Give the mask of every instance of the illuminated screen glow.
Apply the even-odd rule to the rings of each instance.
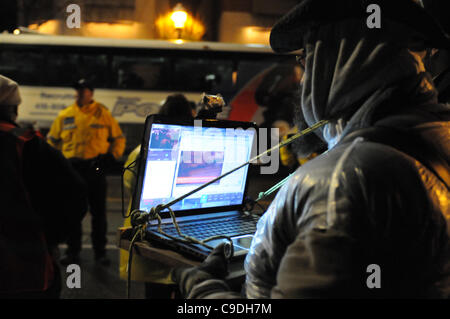
[[[162,124],[153,124],[150,134],[145,170],[140,201],[140,209],[148,211],[154,206],[167,203],[185,194],[246,162],[250,159],[255,133],[254,129],[213,128]],[[248,170],[248,164],[242,168],[171,206],[173,210],[177,211],[242,204]]]

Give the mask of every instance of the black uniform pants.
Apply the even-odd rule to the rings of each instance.
[[[79,161],[72,161],[73,166],[84,180],[88,189],[88,197],[89,211],[91,215],[91,223],[92,229],[91,236],[94,252],[96,256],[103,256],[105,253],[105,248],[107,241],[106,237],[107,231],[106,208],[106,196],[107,188],[106,177],[102,169],[97,169],[94,160],[89,160]],[[72,255],[77,255],[81,252],[82,238],[82,224],[81,221],[70,230],[69,239],[67,240],[68,248],[67,254]]]

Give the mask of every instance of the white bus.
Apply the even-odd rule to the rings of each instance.
[[[75,91],[70,87],[80,78],[86,78],[95,85],[95,99],[107,106],[120,124],[127,139],[127,153],[140,143],[144,122],[147,115],[158,112],[160,105],[170,93],[184,93],[189,100],[198,102],[202,93],[221,94],[229,104],[244,89],[255,90],[255,85],[248,84],[256,76],[271,66],[286,61],[290,63],[293,57],[277,55],[267,46],[230,44],[206,42],[176,42],[157,40],[123,40],[66,36],[0,34],[0,73],[13,79],[19,83],[23,100],[19,112],[19,122],[33,122],[45,134],[59,111],[73,103]],[[222,118],[245,120],[252,120],[257,107],[250,91],[233,104],[231,112],[223,112]]]

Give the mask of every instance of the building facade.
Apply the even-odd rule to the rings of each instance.
[[[179,37],[188,40],[214,41],[236,43],[249,43],[268,44],[268,40],[270,29],[277,19],[298,2],[294,0],[280,0],[276,1],[258,0],[43,0],[39,1],[25,0],[12,1],[8,0],[2,0],[2,6],[8,5],[9,12],[15,10],[16,14],[9,14],[8,26],[15,23],[19,26],[27,27],[30,32],[37,32],[58,35],[73,35],[95,37],[149,39],[167,39]],[[188,14],[184,30],[175,30],[173,23],[170,19],[171,14],[179,2]],[[80,27],[73,27],[73,22],[75,11],[68,10],[69,6],[74,4],[79,7]],[[1,29],[11,31],[11,27],[7,27],[4,23]]]

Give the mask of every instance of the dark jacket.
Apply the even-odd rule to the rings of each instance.
[[[0,188],[1,209],[0,214],[0,253],[2,257],[0,261],[0,293],[14,293],[38,291],[46,290],[51,284],[53,277],[52,259],[50,255],[51,249],[66,239],[68,227],[72,224],[80,221],[87,207],[85,184],[60,152],[54,149],[33,131],[19,128],[16,124],[0,121],[0,169],[1,173]]]
[[[245,262],[247,298],[303,298],[426,297],[437,298],[450,296],[450,275],[448,225],[450,218],[450,110],[448,106],[433,104],[410,110],[405,114],[399,114],[380,120],[373,127],[355,131],[347,135],[331,150],[300,167],[292,178],[279,192],[267,211],[259,221],[257,232]],[[191,298],[227,298],[240,296],[227,289],[225,284],[202,274],[203,279],[186,281],[190,286],[185,288]],[[368,266],[373,264],[379,265],[381,272],[381,288],[369,289],[366,283],[372,271]]]
[[[302,113],[309,126],[322,120],[330,120],[318,134],[328,143],[329,151],[301,166],[283,187],[259,222],[256,235],[245,263],[246,275],[246,294],[247,298],[408,297],[450,297],[450,277],[448,224],[450,217],[450,106],[437,103],[436,90],[419,56],[407,49],[415,37],[410,30],[385,20],[381,32],[371,32],[361,26],[361,21],[352,19],[312,28],[306,34],[304,45],[306,49],[305,71],[301,102]],[[191,297],[220,297],[220,289],[207,289],[208,281],[191,288]],[[370,288],[373,283],[381,283],[380,288]]]
[[[247,281],[247,296],[251,298],[361,297],[430,297],[448,296],[449,292],[440,290],[438,282],[447,281],[445,288],[449,289],[450,269],[444,274],[445,263],[449,263],[447,225],[445,218],[450,221],[450,107],[438,105],[431,105],[415,112],[384,119],[371,128],[355,131],[348,135],[332,150],[299,168],[288,184],[283,187],[270,207],[259,223],[256,237],[246,261]],[[381,289],[369,289],[365,283],[369,275],[366,268],[372,264],[380,265],[381,272]]]

